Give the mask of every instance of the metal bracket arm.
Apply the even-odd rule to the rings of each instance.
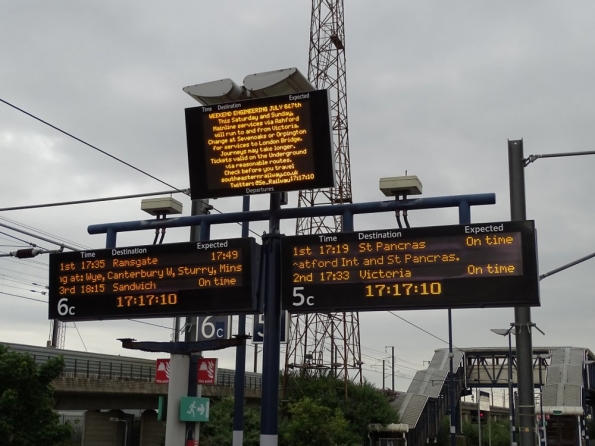
[[[122,347],[127,349],[138,350],[149,352],[163,352],[173,354],[185,355],[197,352],[219,350],[231,347],[243,346],[246,345],[246,339],[251,337],[246,335],[240,336],[239,335],[231,339],[222,339],[202,341],[178,342],[165,342],[139,341],[129,338],[123,338],[117,339],[122,342]]]

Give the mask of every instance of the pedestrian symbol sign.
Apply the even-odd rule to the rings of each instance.
[[[204,422],[209,421],[209,398],[193,397],[182,397],[180,407],[180,421],[199,422]]]

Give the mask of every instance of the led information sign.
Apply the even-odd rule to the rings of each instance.
[[[349,311],[485,307],[540,306],[539,295],[534,222],[525,221],[387,230],[287,237],[282,242],[282,307],[291,312]]]
[[[209,314],[252,313],[258,310],[254,272],[258,271],[257,246],[253,238],[234,239],[142,246],[51,254],[49,269],[49,318],[64,320],[86,320],[173,316],[191,314]]]
[[[328,94],[325,90],[288,95],[246,100],[230,103],[197,107],[186,109],[186,125],[191,193],[192,199],[236,196],[329,187],[334,185],[332,142]]]

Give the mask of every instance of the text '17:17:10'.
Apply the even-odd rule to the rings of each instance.
[[[418,295],[422,296],[427,295],[438,295],[442,294],[442,286],[441,282],[414,282],[412,283],[373,284],[369,284],[365,286],[366,293],[365,296],[370,298],[374,297],[399,296],[409,296]]]
[[[176,305],[179,297],[176,293],[169,293],[167,294],[146,294],[134,295],[116,296],[118,308],[138,306]]]

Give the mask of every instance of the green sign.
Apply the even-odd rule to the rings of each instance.
[[[158,405],[158,418],[156,418],[160,421],[166,421],[167,413],[167,396],[159,396]]]
[[[197,422],[204,422],[209,421],[209,398],[193,397],[182,397],[180,405],[180,421]]]

